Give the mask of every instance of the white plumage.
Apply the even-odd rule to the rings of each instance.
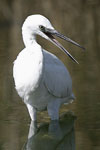
[[[25,47],[19,54],[14,62],[13,73],[13,75],[15,83],[15,87],[20,97],[22,98],[28,109],[31,119],[35,121],[36,119],[36,113],[38,110],[42,110],[47,109],[50,117],[53,120],[59,119],[59,109],[61,105],[61,104],[70,102],[70,100],[74,99],[74,96],[72,92],[72,81],[68,71],[62,62],[54,55],[50,53],[45,50],[38,44],[36,40],[36,36],[37,34],[52,42],[56,44],[56,45],[59,44],[52,35],[56,35],[57,31],[55,30],[51,24],[48,19],[43,16],[39,15],[32,15],[27,18],[24,23],[22,29],[23,40],[25,45]],[[75,60],[71,55],[70,57],[75,61]],[[63,49],[62,45],[58,46]]]

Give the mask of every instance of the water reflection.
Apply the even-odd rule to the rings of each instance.
[[[28,139],[23,148],[23,150],[55,150],[55,149],[62,150],[75,150],[75,144],[74,127],[74,122],[76,117],[71,113],[67,113],[63,115],[61,120],[59,121],[61,122],[56,121],[52,121],[48,124],[45,123],[45,124],[40,125],[38,129],[37,128],[36,124],[37,123],[31,122],[28,136]]]

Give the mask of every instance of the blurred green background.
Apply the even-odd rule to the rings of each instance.
[[[42,46],[45,49],[53,53],[61,59],[67,67],[71,75],[73,82],[73,90],[76,97],[76,101],[72,104],[65,106],[61,108],[61,112],[67,111],[69,109],[73,111],[77,117],[77,120],[75,124],[76,150],[99,150],[100,148],[100,0],[50,0],[0,0],[0,150],[20,150],[27,137],[28,129],[28,125],[30,121],[26,107],[22,102],[18,96],[14,88],[14,84],[12,74],[13,62],[18,54],[24,47],[22,39],[21,31],[21,27],[25,19],[28,15],[35,14],[40,14],[46,16],[51,22],[54,27],[60,32],[74,40],[85,47],[86,51],[84,52],[79,48],[63,41],[59,40],[64,46],[76,59],[79,63],[79,65],[74,63],[57,48],[53,45],[44,39],[38,37],[38,41]],[[49,120],[46,112],[38,114],[38,122],[45,121]]]

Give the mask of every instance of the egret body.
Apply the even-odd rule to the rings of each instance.
[[[41,111],[47,109],[49,115],[52,120],[58,120],[59,118],[59,109],[61,105],[61,104],[70,102],[74,99],[74,95],[72,91],[72,81],[69,73],[67,69],[64,65],[56,56],[51,53],[50,53],[45,50],[37,43],[36,39],[36,35],[39,35],[55,44],[57,46],[69,56],[73,61],[77,62],[69,53],[53,36],[57,36],[74,44],[82,48],[79,44],[64,36],[55,30],[48,19],[41,15],[30,15],[25,21],[22,27],[22,34],[25,47],[18,55],[15,61],[14,60],[13,75],[15,83],[15,87],[19,95],[27,106],[31,118],[34,122],[36,119],[36,113],[37,111]]]

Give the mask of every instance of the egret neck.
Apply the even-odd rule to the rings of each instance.
[[[33,44],[37,44],[36,39],[36,35],[32,32],[30,32],[32,31],[27,29],[27,28],[22,28],[22,35],[24,44],[27,48],[27,46],[31,46]]]
[[[22,27],[22,31],[23,41],[25,45],[25,55],[24,55],[26,58],[25,57],[26,61],[25,60],[26,64],[27,71],[29,73],[25,73],[28,74],[23,76],[27,78],[24,80],[29,82],[27,83],[30,85],[26,85],[30,87],[29,89],[31,88],[30,92],[31,91],[34,89],[34,92],[36,88],[38,88],[42,77],[43,69],[43,51],[40,45],[37,43],[36,38],[36,34],[32,33],[31,30],[29,30],[25,28],[23,29]],[[29,67],[27,67],[27,66],[31,66]]]

